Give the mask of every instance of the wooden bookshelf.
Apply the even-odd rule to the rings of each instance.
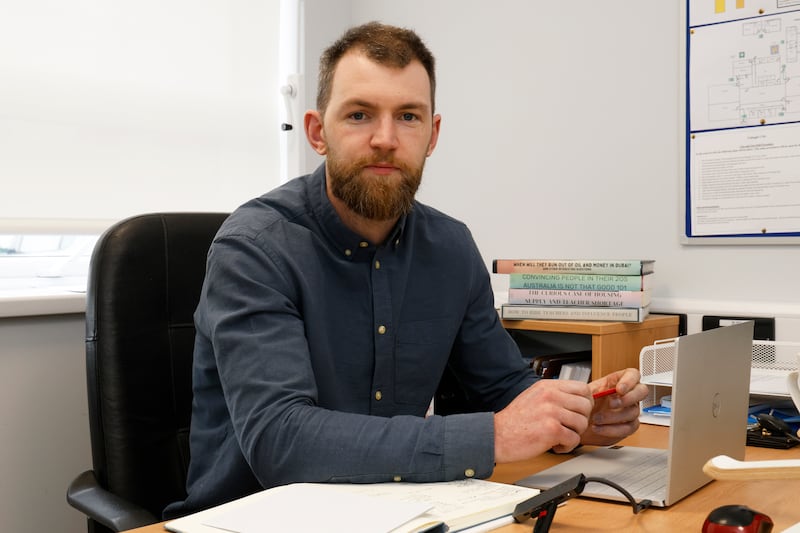
[[[613,371],[629,367],[638,368],[640,351],[644,346],[653,344],[657,340],[672,338],[678,335],[679,316],[675,315],[662,315],[652,314],[642,323],[590,321],[530,320],[500,320],[507,330],[539,331],[591,336],[592,362],[592,379],[605,375]]]

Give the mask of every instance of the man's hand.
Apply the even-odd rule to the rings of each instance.
[[[560,452],[570,451],[580,444],[582,434],[587,430],[594,403],[591,394],[590,386],[578,381],[546,379],[537,382],[517,396],[512,402],[494,415],[495,437],[495,462],[502,463],[528,459],[551,449]]]
[[[528,459],[551,449],[558,453],[568,452],[580,444],[610,445],[635,432],[639,425],[639,402],[648,395],[647,387],[640,383],[640,374],[638,370],[630,368],[612,373],[588,384],[576,381],[552,379],[540,380],[516,397],[507,407],[495,414],[495,462],[500,463]],[[614,394],[594,400],[591,394],[614,388]]]
[[[615,387],[616,393],[596,400],[590,417],[587,431],[582,434],[581,443],[595,445],[610,445],[635,432],[639,426],[639,402],[647,396],[648,390],[646,386],[640,383],[640,374],[638,370],[629,368],[608,375],[589,384],[592,394]]]

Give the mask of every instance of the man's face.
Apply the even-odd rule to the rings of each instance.
[[[330,101],[323,118],[322,133],[325,146],[327,175],[332,193],[360,216],[374,220],[390,220],[408,212],[420,183],[426,157],[433,151],[439,131],[439,117],[432,116],[429,79],[421,63],[414,61],[402,69],[386,67],[373,62],[360,52],[351,51],[340,59],[334,75]]]

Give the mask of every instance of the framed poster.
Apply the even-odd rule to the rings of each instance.
[[[800,244],[800,0],[687,0],[685,36],[686,49],[685,158],[685,242],[692,244]]]

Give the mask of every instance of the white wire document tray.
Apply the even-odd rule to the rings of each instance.
[[[784,398],[790,398],[787,376],[790,372],[798,370],[798,355],[800,351],[800,342],[765,341],[754,340],[750,384],[750,395]],[[648,413],[646,409],[661,405],[664,397],[669,396],[673,380],[674,353],[675,339],[666,339],[645,347],[640,351],[639,364],[641,375],[641,382],[649,386],[649,394],[641,403],[642,415],[640,421],[663,425],[669,425],[669,417]],[[708,369],[710,373],[724,369]]]

